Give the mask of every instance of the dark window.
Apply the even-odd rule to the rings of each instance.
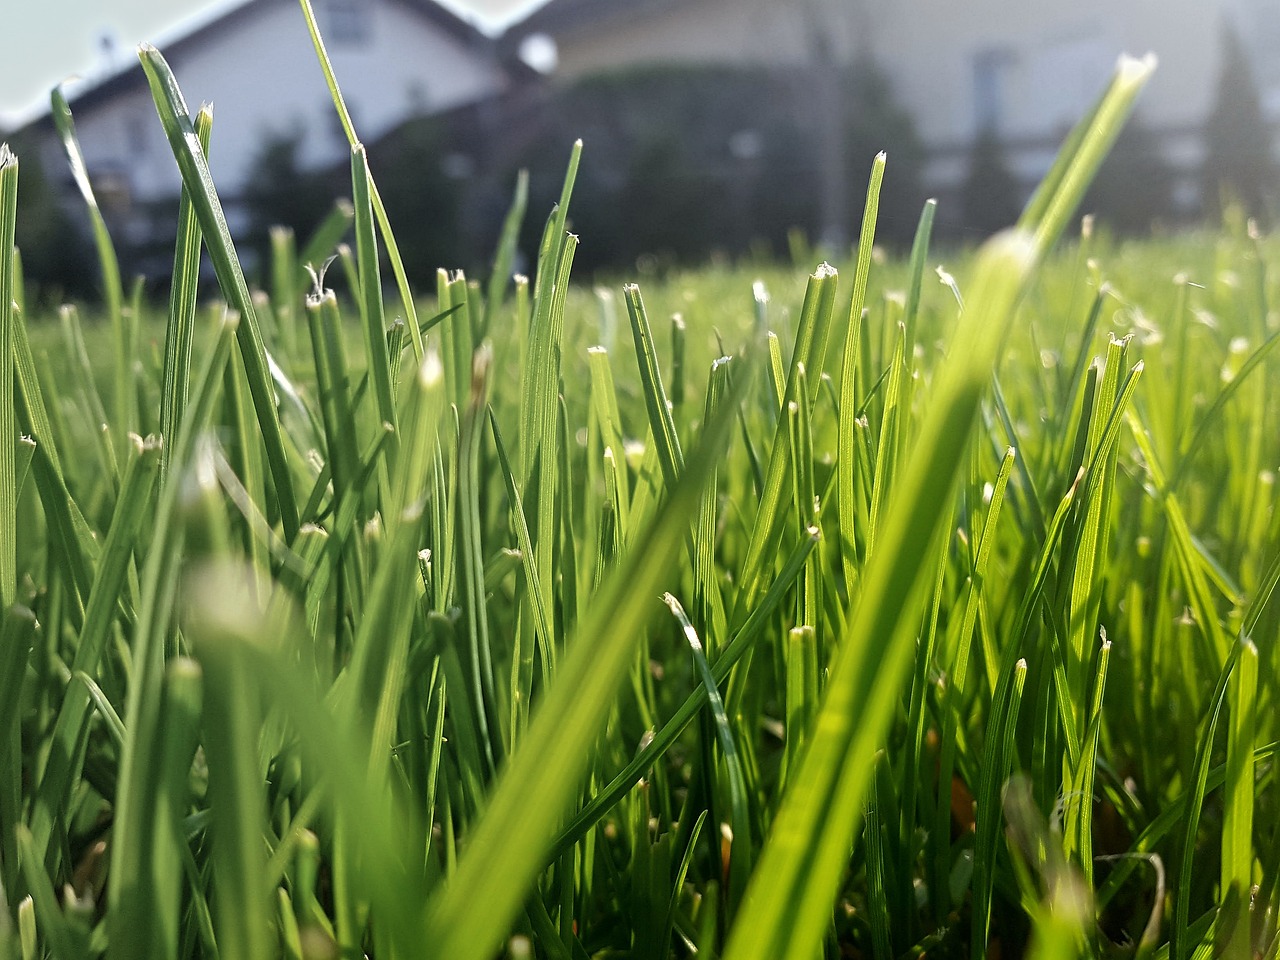
[[[340,44],[358,44],[366,42],[372,37],[372,0],[321,0],[315,5],[321,33],[327,43]]]
[[[974,101],[976,131],[980,133],[999,133],[1005,110],[1005,90],[1008,73],[1014,58],[1012,51],[1002,47],[980,49],[973,57]]]

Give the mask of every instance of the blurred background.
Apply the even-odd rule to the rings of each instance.
[[[925,196],[940,199],[938,233],[955,244],[976,241],[1013,221],[1065,134],[1105,85],[1120,53],[1157,53],[1161,66],[1086,204],[1105,229],[1124,235],[1179,230],[1219,219],[1226,202],[1265,223],[1274,219],[1280,194],[1280,2],[1271,0],[909,0],[542,0],[312,0],[322,32],[412,275],[427,281],[439,267],[470,267],[487,260],[519,169],[530,171],[529,249],[557,193],[572,140],[586,141],[571,221],[583,240],[576,263],[588,271],[696,263],[718,255],[784,256],[816,246],[839,257],[855,234],[871,160],[880,149],[889,153],[878,235],[890,248],[908,242]],[[180,180],[133,51],[139,40],[156,42],[174,69],[190,105],[215,104],[210,163],[233,229],[251,262],[260,262],[272,224],[288,225],[302,240],[349,191],[349,147],[334,112],[296,0],[55,0],[10,12],[0,85],[0,132],[22,159],[19,241],[31,280],[60,296],[92,294],[93,274],[83,213],[48,112],[48,89],[64,79],[92,182],[128,271],[163,278],[170,266]]]

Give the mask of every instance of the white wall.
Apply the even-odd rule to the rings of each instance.
[[[205,100],[215,104],[210,163],[220,193],[233,198],[241,193],[264,135],[296,131],[302,135],[299,160],[309,167],[340,162],[349,154],[300,10],[292,0],[254,0],[254,9],[229,25],[213,26],[207,43],[180,48],[170,61],[192,112]],[[361,137],[372,142],[411,115],[444,110],[475,101],[500,89],[503,75],[495,64],[394,0],[371,0],[369,39],[358,44],[328,43],[334,68]],[[146,201],[175,195],[179,182],[175,164],[149,96],[144,91],[126,92],[75,114],[89,169],[127,169],[136,200]]]

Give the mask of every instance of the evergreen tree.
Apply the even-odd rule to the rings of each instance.
[[[1265,220],[1269,203],[1275,196],[1277,188],[1276,166],[1271,147],[1271,136],[1262,115],[1259,97],[1247,53],[1234,29],[1228,25],[1223,29],[1221,69],[1215,101],[1205,127],[1207,153],[1203,169],[1203,184],[1206,213],[1220,217],[1223,198],[1240,203],[1248,215]]]

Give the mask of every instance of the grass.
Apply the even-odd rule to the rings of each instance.
[[[527,199],[520,183],[486,284],[442,271],[433,304],[409,291],[379,195],[305,0],[303,6],[352,147],[352,202],[306,243],[275,233],[268,297],[247,284],[204,157],[218,140],[211,112],[190,114],[158,50],[139,53],[185,184],[168,310],[126,298],[105,227],[94,218],[109,308],[105,327],[28,316],[12,239],[20,161],[0,150],[0,826],[0,957],[676,957],[1007,956],[1272,957],[1277,949],[1280,860],[1275,763],[1280,513],[1275,508],[1276,244],[1235,222],[1216,235],[1116,246],[1086,227],[1063,246],[1076,207],[1152,66],[1129,60],[1071,138],[1018,225],[933,280],[932,203],[925,207],[910,259],[882,265],[872,255],[883,155],[874,161],[860,241],[850,263],[821,264],[807,279],[716,268],[596,294],[572,286],[574,145],[560,202],[548,215],[533,279],[507,277]],[[305,267],[326,257],[352,225],[354,247],[340,252],[354,300],[340,303]],[[201,245],[214,266],[226,305],[196,305]],[[76,136],[64,103],[60,131],[74,167]],[[383,301],[382,263],[389,261],[400,303]]]

